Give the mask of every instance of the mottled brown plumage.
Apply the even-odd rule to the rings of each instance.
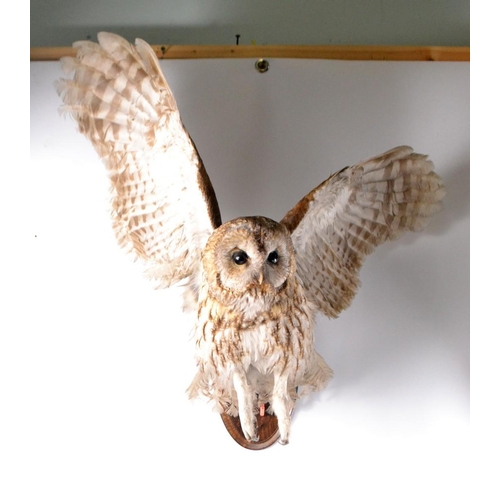
[[[196,331],[197,356],[199,370],[189,390],[190,397],[203,395],[215,401],[219,411],[235,415],[239,414],[243,431],[247,440],[257,440],[255,410],[261,405],[270,404],[269,410],[277,414],[282,442],[287,442],[290,428],[290,414],[297,395],[295,388],[300,386],[303,392],[322,389],[333,373],[314,349],[314,305],[307,300],[304,289],[295,272],[295,255],[289,232],[283,225],[263,217],[247,217],[228,222],[217,229],[209,239],[203,254],[203,272]],[[246,262],[236,263],[233,257],[244,251]]]
[[[294,206],[279,223],[263,217],[244,217],[222,224],[213,187],[192,140],[184,128],[177,106],[151,46],[139,39],[134,46],[115,34],[99,33],[99,43],[77,42],[77,57],[63,59],[63,67],[71,76],[56,83],[64,104],[61,109],[73,116],[106,165],[112,186],[114,227],[119,243],[150,265],[149,274],[167,287],[187,278],[186,304],[197,310],[196,339],[197,374],[188,390],[191,397],[202,395],[214,401],[217,409],[229,417],[238,415],[248,448],[258,438],[256,413],[264,408],[276,416],[283,444],[289,440],[291,410],[298,396],[324,388],[333,372],[314,349],[313,320],[318,311],[333,318],[350,305],[359,285],[358,273],[365,257],[384,241],[399,237],[403,232],[423,229],[429,216],[439,209],[444,190],[441,179],[433,172],[433,163],[405,145],[333,174]]]
[[[359,286],[358,274],[365,257],[384,241],[397,239],[406,231],[417,231],[424,228],[429,217],[440,209],[440,201],[445,193],[441,178],[433,172],[433,163],[424,155],[414,153],[410,147],[401,146],[354,166],[345,168],[334,174],[303,198],[281,221],[292,233],[292,239],[297,255],[297,272],[302,278],[309,297],[326,316],[336,317],[350,304]]]

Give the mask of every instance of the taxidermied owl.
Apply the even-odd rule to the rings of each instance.
[[[80,132],[89,138],[107,167],[112,187],[112,214],[118,242],[149,264],[149,274],[167,287],[184,280],[186,305],[198,311],[195,332],[197,373],[188,390],[190,398],[201,395],[213,400],[232,436],[244,447],[260,449],[280,438],[280,443],[288,443],[292,409],[297,398],[311,391],[323,390],[333,373],[314,348],[313,322],[317,311],[333,318],[350,305],[359,285],[358,273],[365,257],[381,242],[399,237],[404,231],[423,229],[429,216],[438,210],[445,191],[440,177],[433,172],[433,163],[407,146],[399,147],[333,174],[296,204],[279,223],[264,217],[242,217],[222,224],[215,192],[194,144],[182,123],[178,108],[151,46],[138,38],[134,46],[115,34],[99,33],[98,42],[76,42],[77,56],[63,59],[63,68],[71,77],[57,81],[57,89],[65,104],[61,108],[77,120]]]

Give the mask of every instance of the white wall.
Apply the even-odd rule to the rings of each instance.
[[[386,498],[450,498],[464,492],[468,475],[469,371],[469,65],[465,63],[405,63],[272,60],[269,73],[257,74],[251,60],[162,62],[188,128],[212,178],[225,220],[241,214],[262,214],[278,219],[303,195],[337,169],[403,143],[431,156],[448,189],[443,209],[424,232],[380,247],[367,261],[361,275],[363,285],[351,308],[334,321],[317,318],[317,348],[336,373],[327,390],[298,403],[293,419],[290,445],[254,452],[238,447],[206,404],[187,402],[184,392],[194,371],[191,319],[181,313],[177,290],[155,291],[115,243],[107,213],[107,178],[91,146],[77,133],[75,124],[57,114],[59,101],[51,83],[60,76],[58,63],[31,63],[31,132],[30,195],[21,199],[11,192],[14,205],[27,204],[28,217],[23,226],[31,286],[22,287],[14,269],[11,280],[25,305],[16,324],[22,356],[15,368],[19,386],[13,408],[20,432],[10,464],[28,471],[33,492],[50,492],[50,498],[169,498],[180,487],[182,497],[359,498],[381,494]]]
[[[69,46],[73,41],[89,37],[95,41],[97,31],[105,30],[116,32],[132,40],[139,37],[155,44],[236,44],[235,34],[241,34],[240,44],[314,44],[437,45],[469,45],[469,0],[463,0],[270,0],[122,0],[38,0],[30,3],[31,35],[30,46]]]

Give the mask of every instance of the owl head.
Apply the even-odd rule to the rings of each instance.
[[[233,296],[243,295],[253,291],[257,293],[268,294],[275,294],[286,287],[287,281],[295,274],[295,259],[292,241],[288,230],[281,224],[265,217],[244,217],[227,222],[216,229],[209,239],[203,253],[203,267],[205,277],[212,292],[217,291],[229,292]]]

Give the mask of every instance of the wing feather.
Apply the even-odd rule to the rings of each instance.
[[[445,193],[441,178],[433,172],[433,164],[426,156],[415,153],[410,147],[401,146],[354,166],[345,168],[330,177],[301,200],[281,221],[291,232],[297,259],[297,272],[303,281],[310,300],[328,317],[337,317],[341,311],[349,306],[359,286],[359,271],[365,257],[384,241],[397,238],[407,231],[417,231],[424,228],[429,217],[440,209],[440,201]]]
[[[182,123],[176,102],[161,70],[154,51],[147,43],[139,39],[134,46],[116,34],[102,32],[98,36],[98,43],[84,41],[73,44],[77,49],[76,58],[62,58],[63,69],[70,77],[56,81],[56,87],[63,100],[62,111],[67,112],[77,121],[80,130],[91,142],[106,165],[112,187],[112,210],[113,224],[119,244],[132,251],[151,266],[150,274],[161,280],[166,287],[184,278],[198,276],[201,250],[209,236],[221,223],[219,208],[212,185],[194,144]]]

